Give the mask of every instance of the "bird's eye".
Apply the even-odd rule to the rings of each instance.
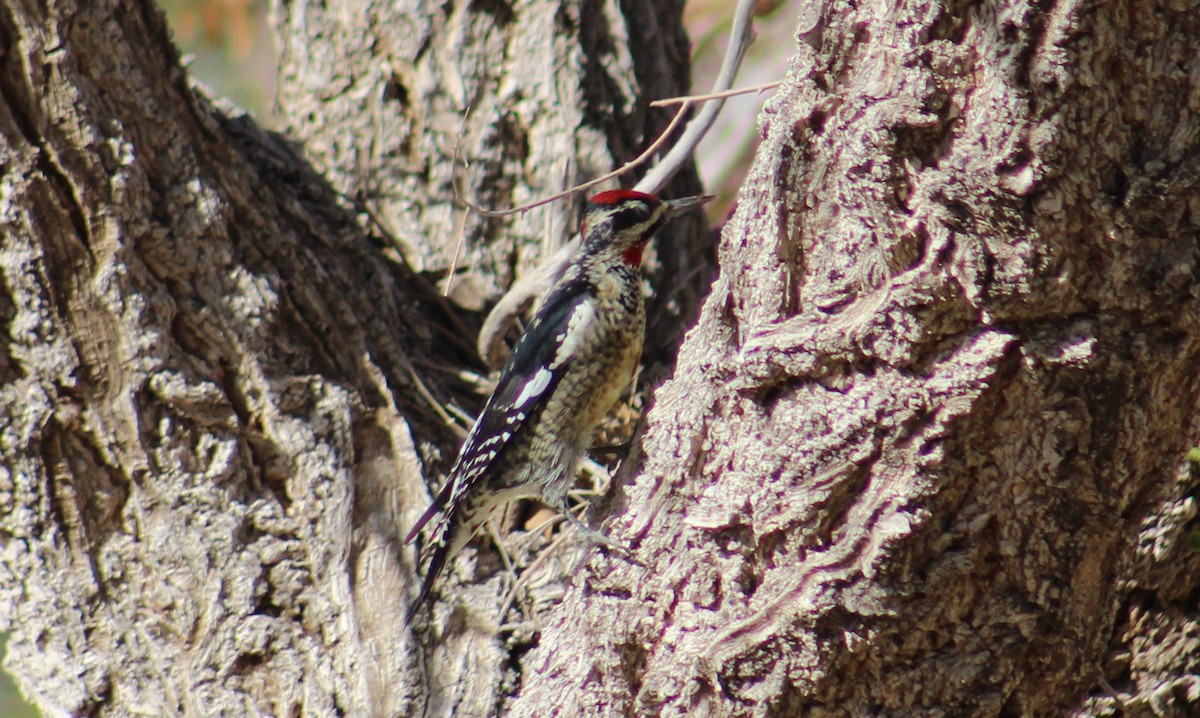
[[[614,224],[616,229],[629,228],[645,222],[651,217],[653,209],[650,205],[640,202],[635,203],[631,203],[622,208],[614,218]]]

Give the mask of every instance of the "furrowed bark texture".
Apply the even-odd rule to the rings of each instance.
[[[430,289],[461,235],[468,239],[466,286],[484,287],[475,301],[507,283],[510,261],[522,271],[533,261],[531,224],[473,221],[452,211],[450,154],[464,126],[464,155],[487,171],[462,183],[475,200],[506,204],[564,180],[599,173],[631,155],[663,124],[643,111],[646,99],[686,90],[686,46],[678,27],[679,6],[593,4],[513,9],[483,3],[469,8],[340,4],[336,14],[304,3],[280,3],[276,12],[287,35],[283,95],[297,134],[328,177],[320,177],[297,155],[298,146],[216,110],[189,88],[160,15],[147,0],[60,1],[0,5],[0,218],[5,350],[0,357],[0,631],[10,631],[7,667],[47,715],[492,715],[516,687],[509,634],[441,607],[420,646],[401,620],[418,577],[413,555],[397,542],[428,503],[428,487],[446,467],[457,440],[443,407],[477,405],[475,387],[457,379],[463,368],[476,368],[470,331]],[[678,316],[696,308],[706,265],[704,242],[682,240],[661,255],[661,272],[690,270],[690,285],[659,303],[677,327],[659,334],[661,347],[681,332]],[[472,551],[442,585],[456,605],[483,605],[492,617],[506,587],[493,551],[476,566]],[[397,234],[405,262],[393,262],[363,234],[359,199]],[[535,82],[486,73],[491,64],[551,71]],[[465,125],[457,112],[482,107]],[[682,191],[695,191],[695,176],[682,178]]]
[[[158,9],[134,0],[0,5],[0,166],[4,347],[0,368],[3,468],[0,472],[0,631],[10,631],[7,667],[46,715],[330,715],[405,714],[419,678],[418,665],[397,659],[412,647],[401,621],[414,568],[411,553],[394,550],[401,509],[425,501],[420,455],[455,441],[412,385],[413,362],[454,361],[455,345],[436,329],[445,319],[415,276],[383,260],[321,179],[280,139],[214,110],[189,89]],[[447,390],[435,376],[425,383],[446,402]]]
[[[806,5],[788,81],[762,117],[763,146],[718,254],[723,271],[631,458],[632,483],[617,493],[610,535],[631,545],[632,560],[595,551],[560,606],[540,612],[541,634],[498,632],[490,620],[506,588],[492,551],[467,552],[441,584],[442,599],[416,634],[401,623],[417,566],[397,540],[428,501],[427,487],[454,449],[438,405],[472,402],[456,373],[471,363],[468,334],[405,263],[387,263],[344,207],[361,200],[390,228],[408,265],[437,276],[465,236],[459,299],[481,304],[533,263],[544,224],[556,238],[571,221],[565,209],[510,223],[457,214],[450,158],[462,126],[466,197],[501,206],[602,170],[633,153],[660,124],[638,109],[647,97],[680,92],[677,6],[598,4],[445,6],[280,2],[275,10],[285,37],[282,100],[319,178],[286,142],[215,110],[189,90],[158,13],[144,0],[0,3],[0,318],[0,631],[10,631],[8,667],[48,715],[1024,715],[1196,714],[1198,701],[1196,474],[1174,468],[1196,431],[1200,355],[1197,185],[1200,19],[1186,2],[1105,7],[1007,2],[896,7],[881,0]],[[663,256],[664,299],[686,316],[677,271],[704,274],[697,247],[683,243]]]
[[[1096,5],[1012,1],[905,4],[814,2],[800,18],[799,47],[785,84],[761,116],[762,146],[718,251],[719,277],[647,419],[638,474],[624,489],[610,531],[642,564],[595,554],[522,663],[525,679],[511,715],[814,716],[823,715],[1020,716],[1140,714],[1197,715],[1197,571],[1194,475],[1174,473],[1195,432],[1200,374],[1200,124],[1200,19],[1192,2]]]

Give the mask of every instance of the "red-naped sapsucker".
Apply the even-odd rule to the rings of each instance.
[[[664,201],[648,194],[625,189],[599,193],[589,200],[583,216],[581,249],[552,287],[502,369],[497,386],[471,430],[441,491],[405,539],[410,543],[430,520],[441,514],[425,551],[428,562],[421,590],[409,612],[410,618],[425,600],[445,564],[465,546],[493,508],[516,498],[534,497],[559,510],[588,534],[567,507],[567,492],[574,483],[577,460],[588,445],[595,426],[613,406],[634,375],[642,351],[646,321],[640,270],[644,247],[669,218],[704,203],[706,196]]]

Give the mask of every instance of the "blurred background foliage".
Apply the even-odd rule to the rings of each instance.
[[[276,53],[268,23],[270,0],[158,0],[167,17],[190,74],[214,95],[225,97],[254,115],[261,124],[275,130],[282,126],[273,106]],[[752,94],[731,98],[696,155],[706,190],[719,196],[709,207],[711,220],[721,222],[731,211],[737,192],[759,141],[756,119],[765,95]],[[736,84],[742,87],[783,79],[793,46],[792,33],[799,0],[760,0],[756,9],[757,40],[750,47]],[[728,0],[688,0],[683,16],[693,43],[693,93],[707,92],[721,64],[727,43],[735,3]],[[37,718],[38,712],[26,703],[6,672],[0,671],[0,718]],[[0,636],[0,657],[8,637]]]
[[[277,130],[279,123],[272,109],[275,86],[276,52],[268,22],[270,0],[157,0],[166,14],[176,42],[184,56],[184,62],[192,76],[213,94],[225,97],[252,113],[265,126]]]
[[[25,702],[22,695],[6,672],[0,670],[0,716],[7,718],[37,718],[40,714],[35,708]],[[6,654],[7,635],[0,636],[0,662]]]

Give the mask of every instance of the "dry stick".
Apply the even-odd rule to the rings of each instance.
[[[550,556],[554,555],[556,549],[575,534],[568,532],[562,532],[522,571],[520,576],[516,578],[502,605],[496,621],[500,622],[507,613],[515,599],[519,590],[527,583],[534,570],[542,565]],[[530,531],[530,533],[540,532],[553,525],[566,519],[560,515],[550,518]],[[502,631],[508,624],[501,624]]]
[[[714,91],[708,94],[683,96],[652,101],[649,106],[660,107],[677,104],[682,105],[668,125],[642,154],[613,171],[550,196],[516,207],[504,210],[491,210],[475,204],[460,196],[459,200],[474,212],[486,217],[497,218],[525,212],[579,192],[624,174],[646,162],[663,145],[678,126],[684,115],[693,105],[714,102],[733,96],[765,91],[779,86],[781,82],[766,83],[746,88],[729,89],[748,44],[750,29],[750,17],[755,3],[750,0],[740,0],[732,34],[730,51],[726,56],[720,74],[714,84]],[[670,153],[652,171],[653,179],[640,181],[635,189],[653,193],[659,191],[678,170],[710,127],[723,103],[710,105],[693,121]],[[455,153],[455,166],[457,166],[458,146],[456,142]]]
[[[491,210],[475,204],[461,197],[457,197],[466,207],[483,216],[497,218],[525,212],[579,192],[622,175],[646,162],[653,154],[659,150],[678,126],[684,114],[695,104],[701,104],[745,94],[760,93],[776,88],[781,85],[781,80],[752,86],[705,94],[682,96],[657,100],[648,103],[653,107],[663,107],[677,104],[681,106],[665,129],[661,131],[653,143],[637,157],[614,170],[586,182],[578,184],[560,192],[517,207],[504,210]],[[455,154],[456,159],[458,147],[456,143]]]
[[[652,144],[637,157],[618,168],[601,176],[563,191],[514,208],[503,210],[491,210],[477,205],[462,197],[458,198],[464,205],[480,215],[491,218],[497,218],[525,212],[579,192],[624,174],[649,160],[666,142],[691,106],[691,102],[685,100],[668,125],[659,135]]]
[[[697,103],[726,98],[745,94],[766,92],[780,86],[783,81],[774,81],[757,85],[700,95],[690,95],[656,100],[649,103],[653,107],[662,107],[689,102]]]
[[[485,523],[486,528],[489,535],[496,547],[507,572],[515,578],[516,574],[512,560],[507,551],[493,519],[490,516]]]
[[[406,361],[405,367],[418,393],[433,409],[446,426],[461,437],[466,437],[466,430],[452,418],[434,397],[412,365]]]
[[[453,285],[458,262],[465,242],[467,220],[465,210],[461,218],[459,235],[446,278],[443,296],[448,297]],[[453,153],[451,186],[457,199],[459,194],[456,182],[453,176],[457,171],[460,148],[465,129],[472,107],[468,104],[460,126]],[[469,162],[464,162],[464,167],[469,169]]]
[[[703,108],[688,125],[680,139],[662,160],[634,187],[638,190],[653,193],[658,193],[690,158],[700,141],[710,128],[723,106],[723,98],[718,98],[713,101],[705,103]],[[731,88],[747,48],[752,39],[751,21],[757,0],[739,0],[734,17],[729,46],[712,89],[712,94],[720,94]]]

